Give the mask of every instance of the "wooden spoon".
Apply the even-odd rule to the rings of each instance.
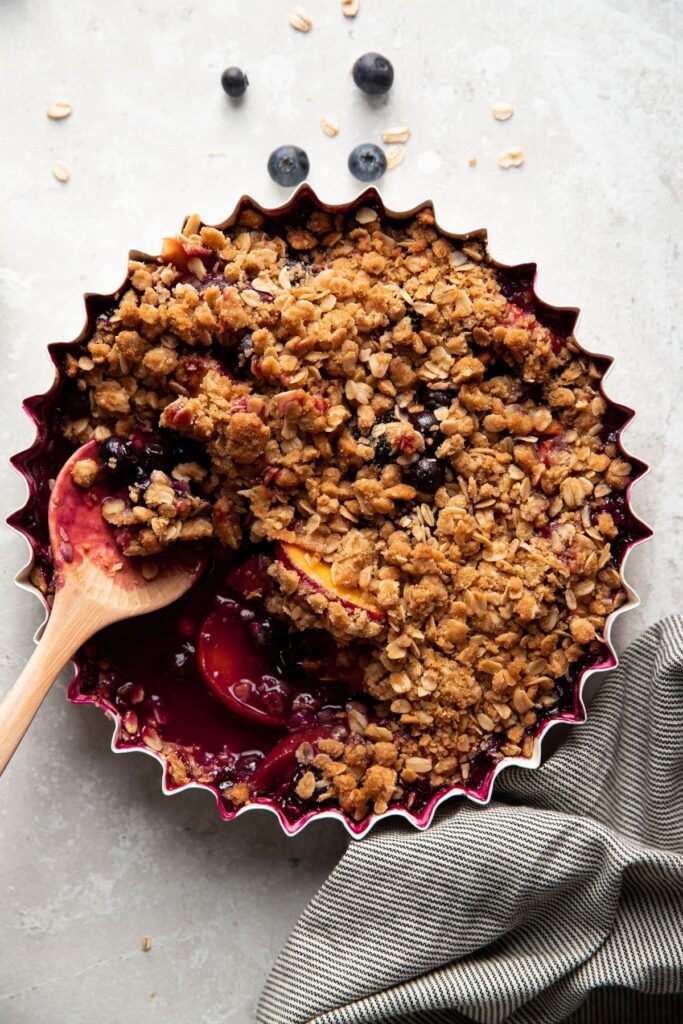
[[[75,652],[95,633],[116,621],[158,610],[179,598],[190,588],[204,567],[206,558],[197,549],[179,545],[153,562],[125,557],[116,542],[113,531],[100,514],[101,501],[111,492],[100,482],[85,490],[74,483],[71,472],[77,461],[97,458],[97,443],[91,442],[76,451],[63,466],[52,489],[48,511],[49,532],[55,573],[55,594],[51,612],[41,639],[28,663],[0,706],[0,775],[6,767],[56,677]],[[143,565],[147,576],[159,569],[152,579],[143,577]]]

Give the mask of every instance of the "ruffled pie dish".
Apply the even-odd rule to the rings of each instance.
[[[634,412],[607,399],[602,386],[612,360],[585,352],[573,338],[578,310],[548,306],[534,293],[535,264],[506,267],[487,256],[485,231],[456,236],[433,224],[435,231],[455,250],[458,265],[481,257],[494,269],[506,305],[523,324],[536,324],[557,353],[569,343],[578,357],[589,356],[599,388],[601,438],[618,460],[629,459],[629,486],[606,497],[603,507],[610,512],[611,567],[619,574],[618,587],[601,635],[586,644],[586,650],[552,686],[552,696],[517,708],[520,722],[524,707],[531,709],[532,723],[525,726],[517,744],[507,743],[501,725],[470,759],[459,781],[439,783],[433,764],[426,779],[420,757],[413,756],[410,763],[379,759],[372,764],[404,764],[392,798],[383,794],[382,815],[374,812],[372,801],[351,815],[335,805],[313,802],[322,785],[310,759],[328,761],[324,772],[342,772],[332,748],[365,733],[370,750],[385,754],[392,740],[384,710],[379,717],[368,708],[384,709],[388,699],[358,703],[353,668],[344,654],[331,673],[336,682],[311,704],[274,731],[256,713],[237,718],[199,683],[196,650],[216,637],[247,633],[261,642],[273,622],[258,609],[265,592],[261,548],[246,541],[228,563],[218,558],[180,604],[155,616],[117,626],[94,638],[75,658],[77,672],[67,691],[70,702],[98,704],[114,722],[112,749],[117,752],[143,751],[162,763],[164,794],[188,788],[206,788],[215,794],[220,815],[227,821],[249,809],[265,808],[275,813],[286,833],[295,834],[314,818],[338,816],[352,836],[363,836],[379,817],[400,816],[425,829],[442,801],[459,794],[483,804],[489,801],[495,777],[504,766],[538,767],[544,734],[558,722],[584,722],[583,688],[591,675],[618,663],[609,637],[615,616],[638,603],[622,574],[629,550],[652,533],[630,510],[631,485],[647,471],[643,463],[626,453],[620,436]],[[90,409],[76,386],[79,359],[87,372],[92,363],[84,344],[111,314],[132,280],[129,273],[120,289],[108,296],[86,294],[86,326],[74,342],[48,346],[57,376],[48,393],[30,398],[23,404],[38,429],[34,445],[11,460],[28,484],[28,503],[8,520],[28,540],[32,557],[17,581],[47,598],[53,573],[47,535],[47,505],[50,483],[77,441],[63,437],[62,424],[87,417]],[[255,216],[264,219],[263,226],[274,234],[284,221],[292,234],[305,235],[310,216],[353,218],[360,234],[378,218],[397,232],[421,217],[426,225],[433,221],[433,208],[428,202],[408,212],[388,211],[374,188],[341,207],[322,203],[308,186],[302,186],[283,207],[269,211],[245,196],[219,231]],[[178,240],[165,244],[164,264],[184,264],[181,278],[201,291],[202,277],[213,283],[210,253],[187,249],[178,256]],[[315,648],[315,634],[309,629],[303,635],[314,647],[296,655],[298,667],[307,660],[312,674],[328,679],[330,651]],[[552,469],[554,446],[562,447],[550,426],[544,437],[519,437]],[[272,793],[250,792],[247,803],[235,802],[236,787],[248,786],[266,761]],[[281,579],[302,566],[292,564],[292,553],[310,560],[285,534],[285,557],[277,564]],[[418,496],[433,485],[408,470],[401,470],[416,484]],[[140,264],[159,266],[162,259],[135,252],[129,257]],[[272,298],[251,287],[252,303],[273,302]],[[421,454],[399,446],[395,448],[407,463]],[[489,417],[493,438],[508,428]],[[412,311],[416,334],[423,329],[422,313]],[[422,407],[416,397],[407,414],[414,419]],[[334,755],[317,753],[320,735]],[[581,498],[569,492],[568,508],[579,506]],[[407,704],[396,687],[394,705]],[[128,551],[143,553],[135,538]],[[480,711],[483,730],[492,719]],[[552,517],[542,534],[552,537]],[[371,601],[362,622],[373,617]],[[182,387],[174,408],[183,406]],[[520,749],[520,754],[506,753],[499,748]],[[349,735],[347,726],[353,717],[356,726]],[[339,730],[343,708],[347,725]],[[585,521],[596,534],[593,518]],[[313,275],[325,267],[308,267]],[[481,499],[474,511],[487,507]]]

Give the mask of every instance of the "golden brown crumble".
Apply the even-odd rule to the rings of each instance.
[[[156,554],[172,542],[208,537],[236,551],[244,542],[295,545],[328,566],[332,588],[312,586],[284,559],[274,557],[269,571],[275,586],[266,606],[297,629],[324,626],[341,645],[361,641],[367,658],[363,688],[376,702],[377,725],[360,708],[349,714],[350,738],[302,745],[296,791],[301,800],[334,801],[358,819],[371,808],[380,813],[421,778],[433,786],[468,780],[473,759],[483,749],[495,758],[530,755],[538,718],[556,705],[570,666],[599,646],[606,618],[624,598],[610,544],[619,533],[608,503],[628,485],[631,468],[606,430],[598,369],[570,338],[559,340],[534,314],[509,301],[481,240],[458,243],[439,234],[428,208],[406,223],[384,221],[373,207],[343,216],[314,211],[303,221],[273,227],[254,209],[243,210],[237,225],[220,231],[192,217],[158,260],[130,262],[128,282],[112,314],[101,317],[82,357],[67,356],[66,371],[90,397],[91,416],[65,423],[65,436],[76,443],[164,428],[198,442],[207,458],[153,471],[148,485],[104,502],[103,517],[124,530],[126,554]],[[422,458],[439,466],[437,486],[429,486],[410,469]],[[81,464],[75,482],[90,487],[98,468]],[[360,605],[339,598],[340,589],[356,587],[367,596]],[[236,806],[250,800],[249,788],[240,782],[229,794]]]

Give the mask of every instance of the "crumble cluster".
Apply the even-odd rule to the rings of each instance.
[[[101,317],[80,358],[68,356],[66,370],[89,396],[91,415],[65,423],[66,437],[77,443],[164,428],[198,443],[207,458],[183,462],[104,504],[104,517],[123,531],[126,554],[156,554],[172,542],[208,536],[235,550],[245,541],[296,544],[329,565],[333,589],[312,585],[285,560],[275,557],[270,570],[275,587],[267,606],[297,629],[324,626],[341,644],[361,642],[367,661],[363,688],[377,703],[376,724],[360,708],[351,713],[348,741],[329,739],[300,748],[296,793],[303,800],[333,800],[358,819],[371,808],[380,813],[421,779],[433,786],[468,781],[473,760],[482,752],[492,759],[531,755],[538,718],[553,708],[571,665],[600,646],[605,619],[624,597],[610,543],[619,533],[610,510],[632,472],[606,430],[598,370],[570,339],[560,339],[505,294],[481,240],[457,243],[440,235],[428,208],[408,222],[384,221],[368,206],[344,217],[313,211],[303,220],[274,226],[255,210],[244,210],[236,226],[221,231],[190,217],[181,236],[166,241],[161,259],[130,262],[128,284],[112,314]],[[368,595],[361,604],[338,598],[346,587]],[[232,792],[235,804],[250,799],[242,783]]]

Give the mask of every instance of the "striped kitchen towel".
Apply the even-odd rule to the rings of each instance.
[[[571,730],[563,746],[536,772],[510,767],[499,778],[492,803],[483,809],[457,800],[443,808],[428,831],[418,834],[407,824],[388,821],[360,842],[355,841],[301,917],[273,969],[260,1001],[259,1024],[448,1024],[473,1021],[489,1024],[681,1024],[683,1020],[683,618],[675,617],[653,626],[629,648],[620,667],[608,675],[592,704],[588,724]]]

